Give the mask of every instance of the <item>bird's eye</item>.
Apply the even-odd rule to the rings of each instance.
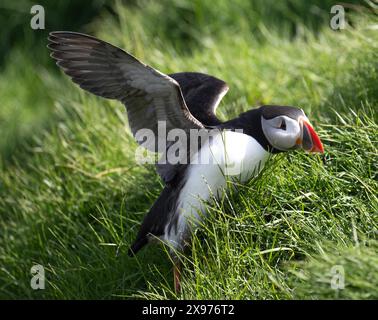
[[[279,128],[283,130],[286,130],[286,123],[284,119],[283,118]]]

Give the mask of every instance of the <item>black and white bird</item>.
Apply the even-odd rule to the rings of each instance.
[[[174,271],[175,290],[179,290],[179,274],[177,252],[182,252],[190,240],[194,227],[198,225],[205,212],[205,203],[213,197],[219,196],[225,189],[228,177],[236,176],[241,183],[246,182],[258,173],[271,154],[301,148],[310,152],[323,152],[323,145],[301,108],[289,106],[262,106],[246,112],[234,119],[224,122],[220,121],[214,113],[221,99],[229,89],[225,82],[209,75],[192,72],[184,72],[166,75],[146,65],[128,53],[108,43],[87,35],[71,32],[51,32],[48,39],[52,57],[68,76],[83,89],[102,97],[118,100],[125,104],[132,133],[136,136],[141,129],[148,129],[160,140],[168,137],[159,137],[158,123],[164,121],[167,131],[179,128],[189,135],[190,130],[201,130],[208,134],[201,142],[196,150],[192,148],[193,141],[184,141],[186,156],[176,163],[158,163],[157,170],[166,186],[145,217],[136,238],[129,251],[129,255],[134,255],[149,242],[160,239],[171,247],[171,252],[175,262]],[[167,154],[166,150],[159,150],[154,143],[145,146],[151,150]],[[165,145],[167,148],[172,145],[171,141]],[[205,158],[212,161],[200,161]]]

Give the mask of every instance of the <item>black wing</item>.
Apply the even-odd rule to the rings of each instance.
[[[226,94],[229,88],[226,82],[206,74],[193,72],[181,72],[179,73],[170,74],[169,76],[178,82],[182,91],[186,104],[193,116],[206,126],[215,126],[221,124],[221,121],[215,116],[216,109],[224,95]]]
[[[178,128],[186,130],[193,128],[203,128],[202,124],[191,115],[184,101],[180,87],[174,79],[144,64],[128,53],[123,50],[103,41],[87,35],[73,32],[62,32],[50,32],[48,48],[52,51],[51,56],[57,61],[57,65],[76,83],[85,90],[102,97],[119,100],[125,104],[128,114],[128,118],[132,133],[135,135],[139,129],[151,129],[158,138],[157,121],[166,121],[167,130]],[[155,151],[156,143],[149,150]]]
[[[188,130],[193,128],[201,130],[204,126],[214,126],[221,123],[215,115],[215,111],[221,99],[228,90],[227,84],[223,81],[206,74],[190,72],[176,73],[168,76],[144,64],[123,50],[103,41],[87,35],[73,32],[51,32],[49,38],[49,43],[48,47],[52,52],[51,56],[57,61],[57,65],[82,88],[92,93],[106,98],[117,99],[125,104],[132,133],[135,135],[139,129],[151,129],[154,133],[156,138],[160,138],[157,131],[157,121],[166,121],[167,130],[178,128]],[[157,171],[165,182],[171,181],[180,169],[180,165],[163,164],[157,166]],[[152,146],[142,145],[153,151],[166,152],[166,150],[157,150],[159,143],[155,140]]]

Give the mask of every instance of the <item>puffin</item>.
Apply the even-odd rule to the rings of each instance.
[[[145,216],[134,241],[129,248],[128,254],[132,257],[148,243],[161,242],[168,245],[173,264],[173,278],[175,292],[180,292],[180,277],[181,273],[180,256],[190,244],[193,232],[198,229],[206,215],[206,206],[213,200],[219,198],[229,185],[228,181],[246,183],[253,177],[257,176],[265,164],[274,154],[300,149],[310,152],[324,153],[322,142],[302,109],[294,106],[268,105],[259,106],[241,114],[235,119],[221,121],[216,115],[216,109],[229,88],[225,82],[213,76],[197,72],[180,72],[167,75],[145,64],[129,53],[111,44],[86,34],[66,31],[50,32],[48,39],[48,48],[57,65],[77,84],[84,90],[101,97],[118,100],[125,105],[130,129],[140,146],[161,156],[156,164],[157,171],[162,179],[164,187],[159,196]],[[163,123],[167,134],[162,134],[158,129]],[[172,139],[169,134],[176,130],[181,133]]]

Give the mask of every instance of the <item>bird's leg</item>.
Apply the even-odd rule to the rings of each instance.
[[[175,293],[178,294],[180,293],[181,289],[180,276],[181,278],[181,266],[180,262],[174,262],[173,271],[174,279],[174,283]]]

